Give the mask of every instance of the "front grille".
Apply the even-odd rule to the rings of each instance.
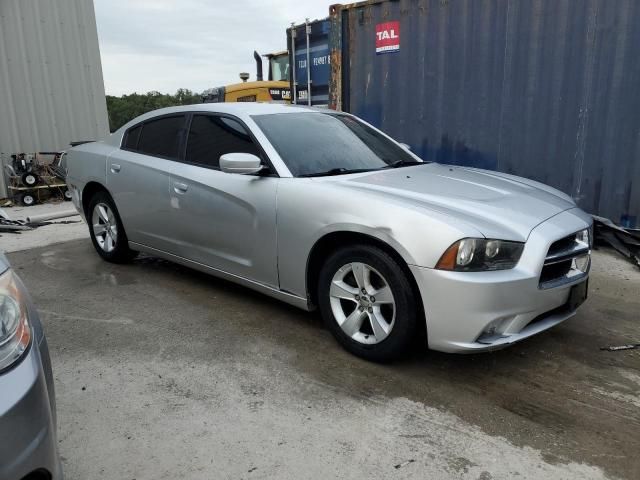
[[[551,245],[546,256],[539,280],[539,288],[543,289],[556,287],[568,283],[575,281],[587,275],[590,265],[590,247],[591,231],[589,231],[589,242],[585,243],[579,239],[578,232],[558,240]]]

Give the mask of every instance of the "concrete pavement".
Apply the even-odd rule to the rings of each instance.
[[[599,346],[639,342],[640,276],[634,267],[608,253],[595,253],[589,300],[577,316],[554,329],[508,349],[490,354],[458,356],[423,351],[392,365],[371,364],[349,355],[338,346],[315,314],[305,313],[246,289],[158,259],[143,256],[130,265],[111,265],[100,260],[87,238],[8,255],[41,310],[51,350],[57,391],[61,451],[67,479],[360,478],[461,478],[465,479],[534,478],[640,478],[640,351],[601,352]]]

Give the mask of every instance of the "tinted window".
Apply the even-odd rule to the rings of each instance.
[[[330,171],[334,169],[357,170],[372,170],[382,168],[400,162],[416,163],[416,158],[392,141],[353,117],[344,115],[320,112],[260,115],[252,117],[275,148],[294,176],[309,175]]]
[[[143,126],[139,125],[130,129],[129,129],[124,140],[123,147],[130,150],[135,150],[137,147],[137,145],[142,128]]]
[[[259,151],[244,127],[238,122],[232,119],[211,115],[194,115],[192,120],[187,143],[187,147],[185,161],[218,168],[220,156],[227,153],[250,153],[260,157]]]
[[[149,121],[144,123],[137,150],[142,153],[170,158],[178,158],[181,135],[184,130],[185,116],[180,116],[164,117],[160,119]]]

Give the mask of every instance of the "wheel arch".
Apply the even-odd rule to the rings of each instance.
[[[317,294],[318,286],[318,279],[323,262],[329,255],[338,249],[346,246],[361,245],[368,245],[378,247],[393,258],[398,264],[409,280],[419,309],[420,318],[424,318],[424,308],[417,282],[404,257],[392,246],[379,238],[365,233],[350,231],[333,231],[319,238],[313,246],[308,257],[306,269],[306,284],[307,296],[311,306],[318,306]],[[426,328],[426,321],[418,323]]]
[[[87,183],[82,190],[81,201],[82,208],[85,215],[85,218],[89,219],[89,213],[87,210],[91,199],[96,193],[100,192],[104,192],[108,194],[112,198],[113,198],[110,193],[104,185],[99,182],[91,180]]]

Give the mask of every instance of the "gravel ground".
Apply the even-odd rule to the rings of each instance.
[[[486,354],[459,356],[422,351],[401,362],[388,365],[369,364],[342,351],[314,314],[309,314],[232,284],[151,257],[141,257],[129,266],[102,263],[87,238],[9,254],[9,258],[29,288],[42,315],[51,350],[57,389],[60,446],[67,479],[338,478],[453,478],[471,479],[552,478],[640,478],[640,350],[602,352],[598,347],[639,342],[640,272],[609,252],[595,252],[589,299],[576,316],[551,330],[503,351]]]

